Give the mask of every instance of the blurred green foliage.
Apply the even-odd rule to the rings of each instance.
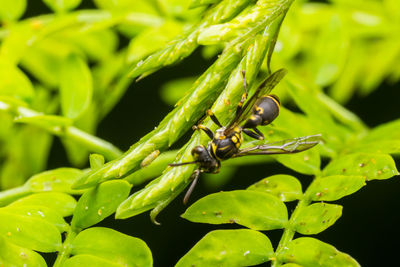
[[[391,154],[400,154],[400,124],[398,120],[369,129],[357,115],[342,106],[356,94],[366,97],[385,80],[395,83],[400,79],[400,40],[395,33],[400,31],[400,7],[397,0],[333,0],[325,2],[278,0],[142,0],[94,1],[95,9],[81,9],[81,0],[43,1],[54,13],[25,17],[24,13],[31,3],[26,0],[10,1],[0,0],[0,186],[0,248],[0,265],[47,266],[39,252],[58,252],[54,266],[82,266],[86,264],[117,266],[152,266],[151,251],[142,240],[109,229],[92,226],[116,212],[116,218],[127,218],[151,209],[152,220],[190,183],[194,165],[170,168],[167,163],[190,161],[192,147],[209,142],[205,135],[195,132],[187,143],[178,151],[166,151],[211,108],[224,125],[230,121],[243,91],[241,71],[245,70],[250,89],[273,70],[283,67],[289,69],[289,76],[273,91],[282,98],[283,108],[274,125],[260,128],[268,141],[321,133],[325,142],[312,149],[296,155],[257,156],[227,161],[219,177],[226,182],[238,165],[275,160],[298,173],[315,176],[309,188],[302,188],[297,177],[282,174],[265,178],[247,189],[212,194],[193,204],[182,216],[189,221],[214,224],[235,223],[251,229],[212,231],[201,240],[176,264],[183,267],[192,264],[225,266],[258,264],[269,261],[275,266],[358,266],[353,258],[314,238],[304,237],[293,239],[295,232],[305,235],[317,234],[332,226],[342,215],[342,206],[320,201],[334,201],[358,191],[370,180],[387,179],[399,174]],[[193,53],[198,47],[205,58],[219,57],[201,76],[178,79],[165,84],[161,92],[162,99],[174,108],[154,129],[124,153],[111,143],[96,136],[97,126],[118,104],[135,77],[143,78],[162,68],[179,62]],[[60,137],[72,167],[45,171],[53,136]],[[284,229],[278,248],[274,250],[267,236],[257,230]],[[130,194],[131,188],[154,178],[146,187]],[[285,202],[299,201],[293,212],[288,212]],[[260,141],[246,140],[243,147],[258,145]],[[208,119],[203,123],[215,131],[215,125]],[[330,162],[321,168],[321,158]],[[89,162],[91,169],[81,169]],[[293,111],[288,108],[294,106],[301,111]],[[61,233],[68,233],[64,241]],[[78,201],[70,195],[80,196]]]

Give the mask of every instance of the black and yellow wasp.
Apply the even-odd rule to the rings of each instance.
[[[280,102],[278,97],[268,93],[280,82],[287,72],[285,69],[280,69],[269,76],[259,85],[255,92],[248,101],[244,104],[248,95],[244,70],[242,72],[244,87],[245,91],[237,107],[236,114],[231,123],[224,127],[209,109],[206,114],[211,118],[214,123],[220,127],[215,133],[205,126],[200,124],[192,128],[202,130],[211,138],[207,148],[202,145],[197,146],[192,149],[192,155],[195,161],[170,164],[170,166],[179,166],[189,164],[198,164],[199,168],[193,173],[193,181],[184,198],[184,203],[186,203],[197,182],[200,173],[218,173],[221,165],[221,161],[226,159],[250,155],[275,154],[288,154],[300,152],[312,148],[322,140],[320,135],[313,135],[289,139],[242,149],[239,149],[243,142],[243,133],[255,139],[263,140],[264,136],[256,127],[269,124],[279,115],[280,107]]]

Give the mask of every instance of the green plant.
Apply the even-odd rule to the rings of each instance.
[[[304,191],[297,177],[285,174],[267,177],[247,189],[211,194],[194,203],[182,216],[189,221],[213,224],[235,223],[250,229],[211,231],[180,259],[177,266],[200,265],[248,266],[271,261],[272,266],[359,266],[352,257],[315,238],[307,237],[294,238],[296,233],[306,236],[320,233],[335,223],[342,214],[342,205],[328,203],[356,192],[370,181],[390,178],[398,174],[392,155],[400,152],[400,121],[396,120],[370,129],[353,113],[341,105],[350,99],[357,89],[363,94],[368,94],[388,76],[393,82],[400,78],[400,68],[391,64],[400,57],[399,39],[385,32],[385,28],[400,28],[400,13],[396,1],[333,1],[329,4],[287,0],[183,0],[135,1],[94,1],[98,9],[72,11],[80,4],[80,0],[44,1],[55,13],[19,20],[28,2],[22,0],[1,4],[0,15],[3,26],[0,30],[0,126],[1,158],[0,184],[5,190],[0,193],[0,263],[4,265],[47,266],[40,253],[58,253],[53,266],[81,266],[85,264],[115,266],[151,266],[153,261],[151,251],[143,241],[108,228],[93,226],[115,213],[116,219],[125,219],[150,210],[152,220],[188,186],[195,166],[168,167],[168,163],[190,161],[192,147],[209,141],[203,133],[194,132],[188,142],[177,151],[167,151],[211,108],[224,125],[231,121],[243,91],[241,71],[245,70],[250,89],[274,69],[285,66],[290,72],[276,90],[285,105],[273,126],[261,127],[268,141],[321,133],[325,142],[310,150],[295,155],[257,156],[230,160],[223,163],[222,170],[249,163],[275,160],[296,172],[314,177],[311,183]],[[123,153],[113,145],[95,135],[98,124],[116,106],[134,77],[142,79],[160,69],[178,62],[191,55],[202,44],[205,57],[219,56],[200,77],[174,81],[163,90],[175,107],[154,129]],[[44,171],[53,135],[60,137],[74,168],[61,168]],[[283,228],[279,244],[275,250],[266,234],[259,232]],[[130,39],[129,46],[118,49],[119,33]],[[296,208],[289,214],[285,202],[298,201]],[[266,142],[246,140],[243,148]],[[390,46],[369,57],[373,48]],[[203,123],[212,129],[217,129],[207,118]],[[131,188],[150,181],[143,189]],[[302,111],[298,112],[285,108],[294,106]],[[89,159],[90,169],[81,169]],[[321,158],[329,163],[321,167]],[[322,89],[329,85],[328,94]],[[361,76],[369,77],[359,82]]]

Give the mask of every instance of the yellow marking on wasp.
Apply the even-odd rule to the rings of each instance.
[[[267,96],[267,97],[273,100],[277,106],[278,108],[278,113],[280,110],[280,104],[275,98],[270,95]]]
[[[260,113],[260,115],[264,113],[264,109],[262,107],[256,106],[255,108],[258,113],[259,115]]]
[[[210,116],[214,115],[213,114],[213,113],[209,108],[207,111],[207,115]]]
[[[232,142],[236,144],[238,142],[238,138],[236,136],[232,136],[231,138]]]
[[[216,151],[217,153],[217,147],[215,143],[211,143],[211,145],[212,151],[217,160],[221,160],[222,159],[218,157]]]
[[[250,118],[250,120],[254,121],[255,119],[256,121],[256,116],[255,115],[251,115]]]

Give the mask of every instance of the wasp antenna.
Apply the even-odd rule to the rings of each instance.
[[[174,163],[168,164],[169,166],[174,167],[186,165],[192,164],[196,164],[198,162],[196,161],[190,161],[192,162],[188,162]]]
[[[245,75],[246,74],[245,70],[242,70],[241,72],[243,80],[244,90],[245,88],[245,90],[246,95],[248,91],[247,90],[247,85]]]

